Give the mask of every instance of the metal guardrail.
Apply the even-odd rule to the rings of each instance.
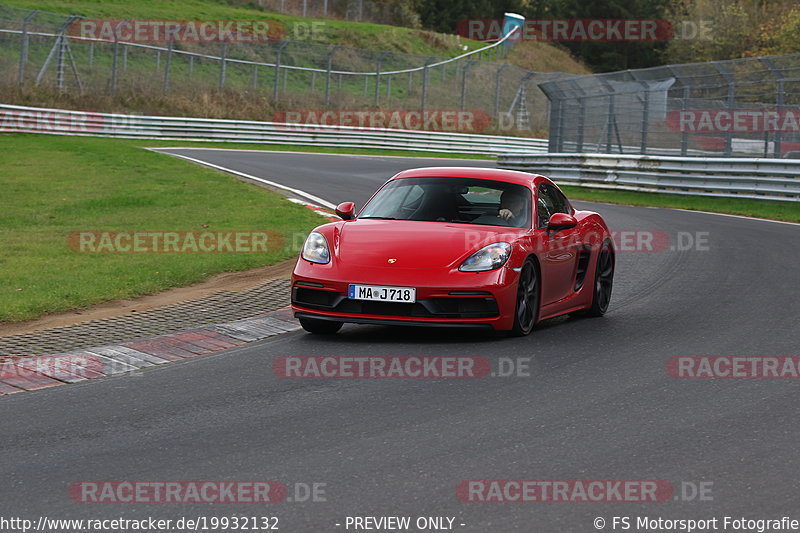
[[[365,128],[346,126],[286,124],[281,123],[198,118],[166,117],[96,113],[0,104],[0,133],[36,133],[177,141],[209,141],[351,148],[372,148],[434,152],[450,152],[492,155],[513,152],[545,152],[548,141],[544,139],[427,131]]]
[[[497,164],[501,168],[539,173],[549,177],[559,183],[589,187],[688,195],[743,198],[800,202],[800,160],[725,158],[696,158],[594,154],[546,153],[542,154],[517,154],[501,155]]]

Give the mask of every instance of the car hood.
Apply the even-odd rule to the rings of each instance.
[[[362,220],[343,223],[334,244],[335,253],[344,265],[369,267],[384,266],[398,268],[429,268],[455,266],[468,256],[487,244],[500,241],[513,242],[523,229],[435,222],[384,220]]]

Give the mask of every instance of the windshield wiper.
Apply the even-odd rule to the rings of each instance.
[[[388,220],[397,220],[396,218],[392,217],[369,216],[368,216],[362,216],[357,218],[362,219],[369,219]]]

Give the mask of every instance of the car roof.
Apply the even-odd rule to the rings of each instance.
[[[510,170],[475,167],[425,167],[405,170],[395,175],[390,179],[397,179],[417,177],[442,177],[465,178],[478,178],[519,184],[531,187],[536,180],[544,177],[539,175],[530,173]]]

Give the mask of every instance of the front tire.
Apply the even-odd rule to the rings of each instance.
[[[513,326],[509,333],[513,336],[527,336],[532,330],[539,318],[540,285],[538,271],[535,264],[532,260],[528,259],[523,265],[519,278]]]
[[[590,307],[586,309],[586,316],[595,317],[603,316],[607,310],[610,302],[613,285],[613,279],[615,267],[615,259],[613,250],[609,241],[605,241],[602,246],[598,255],[594,283],[592,303]]]
[[[341,328],[343,324],[342,322],[323,320],[303,317],[298,319],[303,329],[310,333],[315,334],[331,335],[337,333]]]

